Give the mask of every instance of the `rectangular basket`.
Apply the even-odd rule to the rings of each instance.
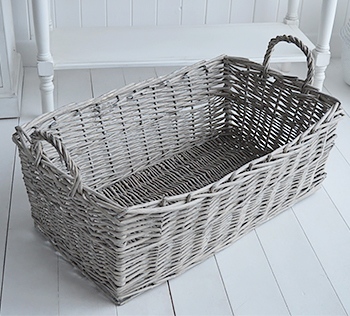
[[[284,36],[271,41],[263,65],[245,59],[222,56],[184,68],[166,76],[132,85],[88,101],[67,106],[41,116],[18,128],[12,139],[18,146],[22,169],[35,225],[60,253],[101,289],[118,305],[145,291],[174,277],[217,252],[320,187],[325,177],[325,162],[334,143],[336,125],[343,114],[337,99],[319,92],[308,84],[313,72],[311,53],[295,38]],[[280,40],[296,43],[307,55],[309,73],[306,81],[268,70],[268,62],[273,46]]]

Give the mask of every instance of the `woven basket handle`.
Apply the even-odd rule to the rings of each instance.
[[[72,159],[66,148],[59,139],[49,132],[43,131],[37,129],[31,134],[32,142],[33,140],[32,147],[36,154],[36,164],[40,164],[40,162],[43,156],[43,150],[40,140],[45,140],[54,147],[64,162],[68,171],[70,172],[74,179],[74,182],[69,196],[73,197],[76,192],[82,193],[82,180],[79,169],[75,163]]]
[[[274,47],[277,43],[282,41],[295,44],[295,45],[299,47],[305,55],[307,60],[307,64],[308,70],[306,78],[303,87],[306,85],[311,84],[314,76],[314,61],[313,59],[311,50],[305,45],[297,38],[293,36],[289,35],[281,35],[283,36],[278,36],[270,40],[267,50],[264,57],[263,63],[264,71],[264,75],[266,75],[269,67],[269,61],[271,57]]]

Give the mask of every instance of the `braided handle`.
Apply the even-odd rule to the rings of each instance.
[[[73,197],[77,191],[82,194],[82,180],[79,169],[75,163],[72,159],[66,148],[59,139],[54,136],[54,135],[50,133],[45,131],[41,131],[36,129],[31,135],[32,140],[33,142],[32,147],[36,154],[36,163],[39,164],[42,158],[44,152],[41,143],[38,141],[45,140],[54,147],[64,162],[68,171],[70,172],[74,179],[74,182],[70,194],[71,197]]]
[[[307,64],[308,70],[306,78],[304,82],[303,87],[308,84],[311,84],[314,76],[314,61],[313,59],[311,50],[305,45],[297,38],[293,36],[289,35],[281,35],[283,36],[278,36],[270,40],[268,47],[263,60],[264,74],[266,74],[269,67],[269,61],[271,57],[274,47],[277,43],[282,41],[295,44],[296,46],[300,48],[305,55],[307,60]]]

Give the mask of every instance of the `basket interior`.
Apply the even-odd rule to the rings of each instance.
[[[214,138],[209,140],[198,146],[194,146],[187,150],[181,152],[168,159],[163,161],[156,165],[147,168],[109,186],[101,190],[105,195],[115,200],[124,207],[128,207],[134,205],[162,199],[162,198],[187,193],[201,188],[219,180],[233,170],[256,158],[263,156],[265,153],[250,144],[243,141],[238,137],[221,134]]]
[[[228,57],[225,67],[228,80],[229,91],[226,95],[225,99],[229,108],[229,115],[227,118],[231,123],[234,129],[238,129],[242,137],[248,141],[253,142],[256,146],[264,151],[272,151],[287,144],[304,132],[322,118],[334,104],[339,102],[336,99],[318,92],[317,90],[311,87],[302,88],[304,82],[296,77],[289,77],[270,70],[268,78],[263,76],[263,66],[252,62],[239,62],[239,60]]]
[[[272,71],[266,79],[262,74],[262,66],[247,60],[228,57],[221,57],[208,62],[203,62],[158,79],[153,79],[81,104],[70,110],[58,112],[50,119],[41,124],[40,129],[47,129],[61,139],[81,171],[84,184],[127,206],[160,199],[165,196],[187,193],[214,182],[248,162],[265,155],[293,140],[320,119],[337,100],[319,93],[310,87],[301,92],[303,82],[295,78],[283,76]],[[49,146],[45,145],[45,151],[58,168],[63,168],[56,152]]]

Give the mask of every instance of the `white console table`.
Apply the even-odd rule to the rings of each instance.
[[[82,68],[124,66],[180,65],[193,63],[200,60],[212,58],[224,54],[248,58],[261,63],[269,40],[277,35],[287,34],[295,36],[302,40],[313,52],[316,63],[316,72],[313,85],[318,88],[322,89],[326,68],[330,60],[330,49],[329,44],[331,36],[337,4],[337,0],[323,0],[322,4],[321,21],[319,28],[318,40],[315,46],[299,28],[298,14],[299,0],[289,0],[287,13],[283,23],[266,23],[184,26],[118,27],[98,28],[58,28],[50,30],[49,23],[49,5],[48,0],[33,0],[34,23],[38,52],[37,59],[43,112],[54,110],[53,85],[54,69]],[[286,63],[304,61],[305,57],[297,48],[282,42],[276,49],[270,62]]]

